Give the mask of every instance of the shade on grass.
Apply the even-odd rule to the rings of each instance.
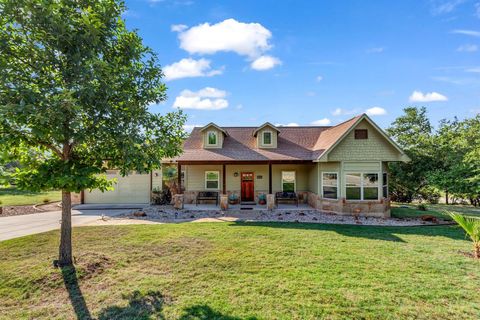
[[[187,223],[180,224],[85,227],[74,229],[74,241],[77,260],[76,269],[53,270],[50,263],[56,256],[58,233],[53,232],[0,242],[0,315],[10,318],[35,318],[56,319],[92,317],[102,319],[225,319],[315,319],[324,317],[329,319],[402,318],[431,319],[474,319],[480,317],[480,263],[461,253],[470,251],[471,245],[460,228],[455,226],[402,228],[281,223]]]

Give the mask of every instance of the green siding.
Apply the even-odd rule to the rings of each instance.
[[[355,128],[356,129],[368,129],[368,139],[363,140],[354,138],[354,130],[352,130],[328,155],[328,161],[401,161],[401,154],[383,135],[366,120],[362,120]]]

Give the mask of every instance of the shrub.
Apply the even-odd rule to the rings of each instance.
[[[50,199],[49,198],[45,198],[42,200],[44,204],[46,204],[50,202]]]
[[[428,211],[428,209],[426,205],[424,204],[419,204],[417,207],[418,210],[423,211]]]

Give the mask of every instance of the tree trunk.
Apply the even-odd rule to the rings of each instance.
[[[73,264],[72,259],[72,252],[71,229],[72,231],[71,222],[71,193],[64,190],[62,190],[62,209],[61,230],[61,234],[59,250],[59,266],[69,266]]]
[[[449,202],[449,195],[448,190],[445,190],[445,195],[446,203],[448,206]]]

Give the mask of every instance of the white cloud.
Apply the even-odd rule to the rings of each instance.
[[[458,6],[466,1],[464,0],[451,0],[447,1],[433,1],[432,15],[436,15],[447,14],[455,10],[457,6]]]
[[[480,108],[473,108],[475,109],[470,109],[470,112],[476,114],[480,114]]]
[[[346,110],[347,109],[337,108],[333,111],[332,110],[332,115],[334,116],[351,115],[355,114],[359,112],[358,109]]]
[[[475,68],[471,68],[464,70],[467,72],[476,73],[480,73],[480,67],[473,67]]]
[[[272,48],[272,45],[268,42],[272,36],[271,32],[259,23],[246,23],[240,22],[234,19],[227,19],[223,21],[215,24],[205,23],[189,28],[180,28],[178,37],[180,41],[180,47],[191,54],[214,54],[218,52],[234,52],[239,55],[247,57],[251,63],[251,67],[256,70],[268,70],[282,63],[278,58],[264,54]]]
[[[480,2],[477,2],[475,5],[475,13],[474,15],[478,18],[480,18]]]
[[[409,98],[410,103],[411,102],[428,102],[443,101],[447,101],[448,99],[446,96],[436,92],[425,93],[425,94],[420,91],[414,91]]]
[[[298,123],[292,122],[287,124],[276,123],[275,126],[280,127],[298,127],[299,125]]]
[[[323,77],[319,75],[319,76],[316,77],[316,81],[319,82],[323,80],[324,78]]]
[[[228,19],[215,24],[204,23],[179,33],[180,47],[192,54],[213,54],[217,52],[224,51],[236,52],[238,54],[255,58],[272,47],[268,42],[271,37],[271,32],[259,23],[245,23],[239,22],[234,19]]]
[[[450,32],[456,34],[461,34],[476,37],[480,37],[480,31],[471,30],[457,29]]]
[[[275,67],[277,65],[281,64],[281,61],[277,58],[271,56],[265,55],[256,59],[251,63],[251,67],[252,69],[261,71],[271,69]]]
[[[239,109],[243,109],[243,105],[242,104],[238,104],[236,107],[236,109],[241,110]]]
[[[175,25],[171,25],[171,31],[174,32],[181,32],[189,28],[187,27],[189,26],[182,24],[177,24]]]
[[[459,47],[458,47],[456,51],[461,52],[476,52],[478,50],[478,46],[477,45],[469,44],[465,44],[467,45],[463,45]]]
[[[365,51],[368,53],[381,53],[385,51],[385,47],[373,47],[375,48],[370,48]]]
[[[331,120],[327,118],[322,118],[324,119],[321,119],[311,122],[311,125],[320,126],[326,126],[331,124]]]
[[[223,109],[228,107],[229,103],[225,98],[227,94],[226,91],[220,90],[216,88],[207,87],[195,92],[188,90],[183,90],[176,98],[173,105],[174,108],[188,109],[205,110],[218,110]]]
[[[387,112],[384,108],[378,107],[373,107],[366,110],[365,113],[370,116],[375,116],[386,115],[387,113]]]
[[[166,81],[176,79],[192,77],[199,77],[212,76],[222,74],[223,70],[222,69],[212,70],[210,66],[211,61],[203,58],[196,60],[191,58],[181,59],[180,61],[164,67],[163,69]]]
[[[190,132],[196,127],[203,127],[203,125],[195,124],[187,124],[183,126],[184,130],[188,132]]]

